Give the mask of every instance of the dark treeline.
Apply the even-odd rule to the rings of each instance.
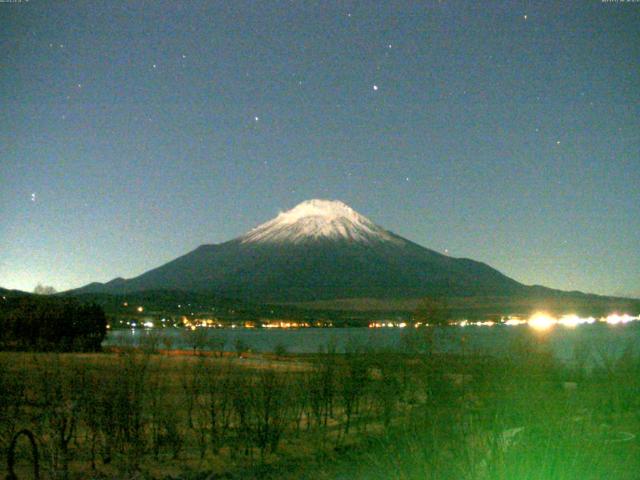
[[[0,299],[0,350],[57,351],[98,351],[106,333],[107,321],[103,310],[100,306],[82,304],[72,299],[63,299],[47,296],[28,295],[4,298]]]

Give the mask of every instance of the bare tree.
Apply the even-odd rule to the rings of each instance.
[[[199,327],[192,330],[185,329],[183,333],[183,337],[186,344],[190,346],[193,350],[193,354],[197,354],[203,350],[207,346],[208,340],[208,332],[206,328]]]
[[[52,295],[58,292],[56,290],[55,287],[42,285],[41,283],[38,283],[34,289],[33,293],[40,295]]]
[[[183,388],[188,427],[193,433],[196,439],[197,446],[200,459],[204,458],[208,444],[208,436],[210,432],[210,427],[209,422],[210,418],[209,411],[208,388],[207,361],[206,357],[198,356],[195,365],[187,362],[183,367],[181,380]]]
[[[207,383],[208,391],[208,409],[210,417],[209,425],[210,427],[210,441],[214,452],[218,453],[224,444],[231,422],[231,416],[232,410],[230,389],[232,388],[231,373],[230,367],[224,368],[225,369],[212,367],[208,371]]]
[[[366,358],[362,351],[357,350],[345,353],[346,365],[342,372],[340,379],[340,397],[345,417],[344,434],[348,434],[352,421],[353,416],[358,412],[359,404],[364,392],[368,378],[367,370],[368,368]]]
[[[288,392],[288,384],[284,375],[276,373],[274,370],[268,369],[259,372],[254,391],[254,403],[252,411],[256,442],[263,460],[266,452],[275,452],[288,422],[290,399]]]
[[[239,371],[233,373],[230,386],[233,417],[232,422],[235,430],[234,447],[231,454],[234,455],[239,451],[244,451],[244,455],[248,455],[252,452],[253,440],[253,434],[251,420],[251,409],[254,404],[253,396],[254,392],[251,377],[245,372]]]

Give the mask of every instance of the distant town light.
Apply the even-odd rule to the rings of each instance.
[[[478,321],[480,322],[476,322],[475,325],[480,326],[490,326],[490,327],[495,325],[495,322],[491,321]]]
[[[544,313],[535,313],[528,321],[528,325],[536,330],[540,331],[544,331],[549,329],[557,323],[556,319]]]
[[[633,317],[627,314],[621,314],[623,315],[615,314],[615,313],[606,317],[605,320],[608,324],[614,325],[622,323],[623,324],[637,319],[639,317]]]
[[[504,323],[505,325],[512,326],[516,326],[521,325],[526,323],[526,321],[518,318],[508,318]]]
[[[558,321],[559,324],[565,327],[570,328],[574,328],[581,324],[586,322],[586,319],[582,319],[576,315],[570,314],[572,315],[565,315],[561,317]]]

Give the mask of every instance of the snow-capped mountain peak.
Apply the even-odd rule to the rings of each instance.
[[[281,213],[275,218],[253,229],[239,239],[244,243],[281,243],[285,242],[300,243],[313,240],[323,239],[342,239],[361,242],[388,241],[398,241],[399,239],[388,232],[340,201],[313,199],[301,203],[292,209]]]

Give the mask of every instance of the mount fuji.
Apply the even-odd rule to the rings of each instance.
[[[464,296],[516,294],[528,288],[485,264],[465,258],[453,258],[423,247],[382,228],[341,202],[315,199],[304,202],[237,238],[220,244],[204,245],[166,264],[128,280],[119,278],[103,284],[91,283],[73,293],[103,293],[120,294],[152,290],[180,290],[198,292],[214,292],[218,295],[260,302],[299,302],[351,298],[414,298],[427,295]]]
[[[454,258],[423,247],[384,229],[340,201],[308,200],[237,238],[220,244],[204,245],[166,264],[130,279],[117,278],[106,283],[94,283],[63,294],[84,297],[144,295],[154,298],[159,296],[199,298],[204,296],[251,304],[294,304],[305,309],[351,311],[378,311],[409,312],[414,310],[420,299],[426,296],[446,297],[453,311],[460,315],[478,316],[527,313],[541,309],[563,313],[605,314],[612,311],[640,311],[640,300],[601,296],[521,284],[483,263],[465,258]]]

